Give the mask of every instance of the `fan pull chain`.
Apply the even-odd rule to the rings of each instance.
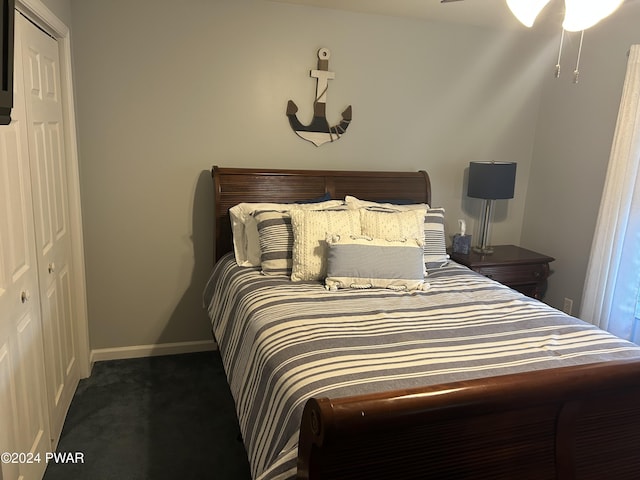
[[[576,84],[578,83],[579,75],[579,68],[581,53],[583,43],[584,31],[584,29],[581,33],[580,41],[576,63],[576,66],[574,72],[574,78],[573,83]]]
[[[561,67],[560,63],[564,40],[565,31],[563,27],[561,35],[557,63],[555,69],[555,78],[559,78],[560,76]]]

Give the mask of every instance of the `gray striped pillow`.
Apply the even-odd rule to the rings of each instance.
[[[287,276],[291,276],[292,266],[293,232],[291,224],[291,217],[288,212],[270,211],[258,211],[253,213],[257,226],[259,241],[262,273],[266,275]]]
[[[444,208],[428,208],[424,224],[424,260],[426,268],[438,268],[447,264],[449,258],[446,249],[444,225]]]
[[[328,248],[327,255],[327,276],[325,280],[326,289],[333,290],[344,288],[384,288],[403,291],[420,290],[425,290],[430,286],[424,281],[425,269],[423,261],[423,249],[421,243],[418,239],[409,239],[402,241],[386,240],[360,236],[348,235],[335,235],[329,234],[326,239]]]

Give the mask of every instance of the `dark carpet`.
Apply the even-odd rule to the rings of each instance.
[[[57,452],[81,452],[85,463],[48,464],[44,480],[152,480],[179,479],[246,480],[251,478],[245,450],[239,439],[239,430],[233,402],[218,351],[190,354],[99,362],[94,365],[91,377],[81,380],[67,416]]]

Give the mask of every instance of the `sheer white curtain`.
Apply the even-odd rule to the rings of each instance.
[[[621,337],[639,343],[640,339],[640,304],[640,189],[639,181],[640,151],[640,45],[632,45],[629,56],[627,70],[603,195],[586,278],[581,310],[581,318]]]

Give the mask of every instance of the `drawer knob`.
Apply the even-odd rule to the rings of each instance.
[[[55,263],[51,262],[48,266],[48,270],[49,274],[51,274],[55,272]]]
[[[29,301],[30,297],[31,296],[29,291],[27,290],[23,290],[25,291],[22,291],[20,296],[21,302],[23,304]]]

